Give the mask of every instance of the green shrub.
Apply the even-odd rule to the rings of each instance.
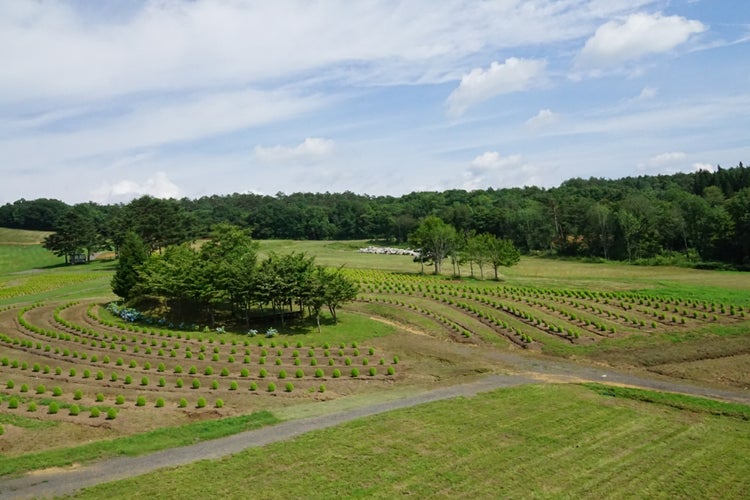
[[[9,389],[13,389],[14,387],[15,386],[13,381],[12,380],[8,380],[6,384],[6,388]]]
[[[240,377],[248,377],[249,375],[249,371],[247,368],[243,368],[240,372]]]
[[[55,401],[51,402],[48,407],[48,414],[57,414],[59,411],[59,405],[60,404]]]
[[[249,390],[253,391],[257,391],[258,387],[256,382],[251,382],[250,387],[249,385]]]
[[[117,418],[118,413],[116,409],[114,408],[109,408],[107,411],[107,420],[113,420]]]
[[[25,383],[23,384],[22,384],[19,391],[23,393],[28,392],[29,388],[27,384]]]
[[[55,386],[52,391],[53,396],[57,397],[61,396],[63,392],[61,388],[59,386]]]
[[[165,405],[165,401],[162,397],[156,399],[155,406],[157,408],[163,408]]]
[[[200,380],[196,378],[194,380],[193,378],[191,385],[193,389],[199,389],[201,386]]]
[[[180,408],[184,408],[187,407],[188,402],[187,401],[185,398],[181,398],[178,403],[178,407]]]
[[[278,375],[278,378],[281,379],[285,379],[287,376],[287,374],[285,370],[281,370]]]
[[[118,379],[118,374],[114,372],[111,374],[110,380],[113,382],[117,381]]]
[[[99,402],[103,402],[105,398],[104,394],[102,393],[97,393],[95,397],[96,401]]]
[[[350,373],[350,376],[353,377],[358,377],[359,375],[359,371],[357,368],[353,368]]]
[[[387,373],[389,375],[393,375],[395,374],[395,370],[391,365],[389,368],[388,366]]]
[[[332,373],[332,377],[335,378],[339,378],[341,374],[339,369],[334,369]]]
[[[132,376],[128,375],[127,374],[124,380],[124,383],[128,385],[132,384]]]
[[[9,409],[17,409],[19,405],[19,401],[17,397],[14,396],[9,399]]]
[[[275,360],[275,364],[278,366],[282,364],[282,362],[281,358],[276,358]]]
[[[73,398],[74,400],[78,400],[82,399],[83,393],[82,394],[82,390],[79,389],[74,391],[74,395]]]
[[[42,384],[41,384],[36,387],[36,393],[39,394],[44,394],[46,391],[46,387]]]
[[[369,359],[367,358],[363,358],[362,362],[363,366],[365,366],[369,365]]]
[[[217,380],[213,380],[211,386],[213,390],[218,390],[219,388],[219,382]]]
[[[125,402],[125,397],[122,395],[118,395],[115,400],[115,404],[120,405],[124,404]]]
[[[224,404],[223,400],[221,399],[217,399],[215,403],[215,408],[223,408]]]
[[[377,369],[375,367],[371,367],[369,370],[369,375],[371,376],[375,376],[377,373]]]
[[[326,388],[325,384],[321,384],[318,389],[318,392],[323,393],[325,392]]]
[[[136,398],[136,402],[135,405],[141,407],[146,405],[146,400],[144,396],[139,396]]]
[[[198,374],[197,373],[197,368],[195,366],[191,366],[188,373],[192,375]]]
[[[346,357],[344,361],[344,362],[346,366],[350,366],[352,363],[351,359],[348,357]]]
[[[291,382],[287,382],[285,385],[285,392],[292,392],[294,388],[293,384]]]
[[[99,408],[97,407],[92,407],[90,410],[90,418],[97,418],[100,416],[101,412]]]
[[[259,377],[261,378],[265,378],[267,375],[267,371],[265,369],[261,369],[259,372]]]
[[[37,403],[33,401],[30,401],[27,407],[27,411],[29,412],[33,412],[37,411]]]
[[[302,369],[297,369],[295,372],[295,378],[302,378],[304,377],[304,373]]]
[[[142,386],[146,386],[149,385],[149,378],[144,376],[144,377],[141,378],[141,384]]]
[[[206,401],[204,397],[199,397],[196,404],[196,408],[205,408],[206,404]]]
[[[71,368],[69,371],[69,376],[71,377],[75,377],[77,373],[75,368]]]
[[[223,368],[220,374],[222,376],[228,376],[229,374],[229,370],[227,368]]]
[[[71,405],[69,409],[69,415],[72,416],[78,416],[80,413],[80,408],[79,406],[74,404],[75,405]]]
[[[267,392],[275,392],[276,388],[276,386],[273,382],[269,383],[269,384],[267,388]]]
[[[101,371],[97,371],[96,376],[96,380],[103,380],[104,376],[104,373]]]
[[[238,383],[235,381],[231,381],[230,383],[229,390],[234,391],[238,389]]]

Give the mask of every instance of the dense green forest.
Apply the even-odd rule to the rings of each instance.
[[[47,246],[61,255],[92,252],[104,248],[118,248],[126,231],[135,231],[152,251],[208,235],[216,224],[227,223],[250,229],[255,239],[374,239],[405,243],[426,216],[437,216],[465,236],[487,233],[510,241],[524,253],[620,260],[662,262],[722,263],[745,269],[750,268],[750,170],[741,164],[734,168],[667,175],[630,177],[621,179],[571,179],[550,190],[533,187],[468,191],[416,192],[399,197],[358,195],[353,193],[303,193],[267,195],[247,194],[217,195],[195,199],[163,200],[144,196],[126,204],[111,205],[81,204],[70,206],[56,199],[19,200],[0,207],[0,227],[56,231]]]

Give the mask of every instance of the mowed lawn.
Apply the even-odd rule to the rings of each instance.
[[[603,395],[579,385],[545,385],[504,389],[466,399],[462,398],[428,404],[360,420],[257,449],[252,449],[221,461],[204,461],[82,491],[76,498],[353,498],[391,498],[405,496],[420,498],[517,498],[521,497],[592,498],[745,498],[750,487],[750,425],[745,411],[736,416],[717,416],[701,409],[679,410],[665,405]]]

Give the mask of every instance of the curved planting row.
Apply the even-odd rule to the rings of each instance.
[[[398,378],[399,358],[356,343],[309,345],[283,338],[259,339],[230,334],[171,331],[104,320],[99,317],[97,305],[73,302],[57,306],[37,304],[2,314],[15,314],[15,331],[0,333],[0,387],[9,410],[24,407],[32,413],[46,407],[45,415],[93,413],[104,418],[114,418],[119,410],[208,407],[246,408],[251,400],[263,394],[301,396],[330,392],[347,392],[358,383],[389,383]]]
[[[358,271],[350,271],[360,281],[361,299],[370,302],[391,304],[409,308],[419,307],[420,312],[438,318],[448,310],[461,310],[466,316],[475,318],[512,342],[527,347],[537,341],[543,343],[556,339],[573,344],[594,343],[609,338],[640,334],[688,331],[709,324],[720,323],[725,324],[746,320],[746,306],[706,302],[688,298],[680,299],[630,292],[603,292],[580,290],[514,287],[485,283],[479,285],[448,281],[440,277],[392,274],[385,272]],[[466,326],[461,332],[464,337],[470,337],[478,332]],[[453,317],[452,322],[465,323]]]

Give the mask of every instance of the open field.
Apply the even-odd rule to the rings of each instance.
[[[245,498],[256,495],[265,498],[390,498],[406,495],[422,498],[517,498],[521,497],[620,498],[742,498],[750,487],[750,435],[747,421],[740,416],[717,416],[705,411],[682,411],[668,406],[600,395],[582,386],[523,386],[431,404],[355,421],[331,429],[313,432],[290,441],[249,450],[224,460],[203,462],[86,490],[75,498],[181,498],[186,492],[199,497]],[[227,481],[207,480],[212,477],[232,478]]]
[[[0,426],[0,474],[81,463],[108,456],[135,455],[238,432],[250,425],[266,425],[412,395],[431,388],[475,380],[492,373],[531,373],[542,359],[567,359],[574,380],[576,363],[596,367],[612,367],[664,381],[675,380],[732,391],[750,398],[750,278],[748,274],[571,262],[526,258],[516,267],[504,269],[501,281],[471,279],[464,268],[461,278],[415,274],[420,268],[408,257],[357,253],[366,242],[261,242],[261,253],[304,251],[323,264],[340,266],[361,285],[358,301],[343,308],[338,325],[325,318],[321,334],[308,322],[282,328],[276,338],[249,337],[245,331],[218,333],[203,326],[133,325],[110,314],[103,305],[115,298],[108,287],[115,263],[105,260],[69,267],[36,245],[0,244]],[[496,408],[516,396],[527,412],[544,398],[555,400],[555,417],[569,423],[567,431],[553,427],[547,436],[561,435],[545,452],[557,457],[570,453],[586,466],[576,472],[573,460],[558,461],[560,484],[533,483],[536,495],[599,494],[601,485],[583,481],[586,490],[573,486],[588,474],[617,482],[631,460],[659,463],[667,452],[684,444],[678,440],[664,448],[626,436],[634,450],[609,457],[606,450],[589,449],[598,460],[586,460],[570,447],[573,439],[581,439],[580,424],[586,411],[597,414],[594,429],[626,411],[640,423],[630,430],[699,440],[709,446],[734,446],[747,450],[747,440],[724,441],[737,433],[749,435],[747,419],[710,416],[648,403],[607,398],[580,387],[557,386],[519,389],[521,396],[502,391],[470,400],[461,421],[493,421],[473,404],[487,405],[521,428],[528,417]],[[486,476],[446,477],[424,491],[416,486],[420,477],[436,466],[429,460],[400,478],[398,471],[383,473],[403,489],[382,489],[378,483],[348,492],[320,489],[317,482],[284,487],[265,477],[264,496],[287,496],[307,490],[352,496],[389,496],[403,492],[433,496],[456,496],[465,484],[478,481],[476,496],[509,483],[508,495],[519,496],[517,488],[548,469],[527,451],[545,445],[533,438],[538,423],[530,422],[529,430],[516,437],[515,460],[494,465],[488,456],[473,456],[487,436],[454,437],[459,455],[446,458]],[[409,438],[395,435],[379,448],[375,437],[356,441],[356,452],[387,465],[391,454],[404,459]],[[696,491],[711,497],[726,480],[723,470],[716,481],[695,480],[690,472],[670,492]],[[410,423],[397,419],[390,424],[395,431],[419,420],[446,434],[429,409],[413,411]],[[695,470],[714,474],[727,464],[687,454],[679,463],[696,462]],[[299,476],[326,478],[335,460],[327,459]],[[652,496],[659,481],[652,476],[637,496]],[[698,437],[679,427],[688,420],[707,431]],[[352,478],[369,466],[354,456],[350,461]],[[330,452],[341,459],[347,444],[333,440]],[[276,459],[279,480],[288,476],[291,465]],[[6,231],[0,235],[7,242],[34,238]],[[241,497],[242,488],[230,490],[204,491]],[[299,447],[291,456],[314,463]],[[383,416],[354,426],[376,427]],[[440,447],[424,452],[437,456],[447,452]],[[729,432],[711,445],[710,435]],[[599,461],[613,466],[613,473],[604,471]],[[154,494],[147,482],[142,495]],[[562,380],[549,374],[537,379]],[[205,486],[188,482],[198,492]],[[729,466],[727,474],[741,472]]]

